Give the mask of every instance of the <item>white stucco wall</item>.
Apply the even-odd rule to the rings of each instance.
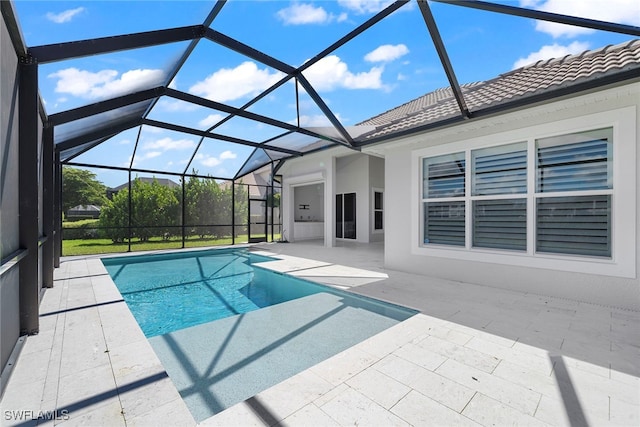
[[[369,242],[369,182],[369,157],[359,153],[342,157],[336,158],[336,194],[349,193],[356,193],[356,237],[355,241],[363,243]]]
[[[365,148],[363,152],[374,152],[385,157],[385,267],[455,280],[621,307],[640,309],[640,282],[638,278],[640,267],[640,242],[638,220],[640,213],[640,153],[638,142],[640,115],[640,83],[634,84],[556,102],[501,116],[472,122],[466,125]],[[420,246],[420,190],[419,161],[421,154],[441,151],[518,141],[524,138],[558,135],[587,129],[614,125],[614,257],[610,260],[598,260],[548,255],[537,257],[490,253],[486,251],[429,249]]]
[[[324,221],[324,184],[317,183],[319,184],[315,184],[296,186],[294,189],[294,194],[295,204],[294,209],[295,220],[302,221],[315,221],[320,222]]]
[[[348,154],[352,151],[347,149],[337,148],[298,158],[288,160],[279,171],[283,178],[282,185],[282,206],[283,228],[283,238],[288,241],[295,242],[294,228],[295,208],[295,186],[323,183],[325,196],[324,211],[325,237],[325,246],[334,246],[333,227],[335,215],[334,199],[335,189],[335,156]]]
[[[348,193],[356,193],[356,242],[367,243],[375,239],[381,240],[384,234],[376,234],[372,240],[372,185],[378,188],[384,188],[384,159],[376,158],[341,147],[337,147],[310,155],[288,160],[279,171],[283,178],[283,194],[282,203],[284,238],[292,242],[296,241],[294,219],[298,213],[295,198],[296,188],[320,183],[324,184],[324,201],[325,245],[333,246],[335,242],[335,194]],[[371,170],[374,165],[375,171]]]
[[[384,191],[385,183],[385,160],[382,158],[373,156],[369,156],[369,185],[370,189],[369,194],[369,242],[379,242],[384,240],[384,230],[374,230],[374,205],[373,190],[380,191],[383,193],[383,205],[386,203]],[[383,210],[383,222],[385,219],[384,208]]]

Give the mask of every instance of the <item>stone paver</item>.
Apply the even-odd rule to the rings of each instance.
[[[281,260],[263,266],[420,310],[418,314],[277,385],[200,423],[221,426],[374,425],[599,425],[628,426],[640,424],[640,313],[573,301],[447,281],[382,269],[382,245],[347,245],[327,249],[312,243],[260,246],[261,253],[279,256]],[[95,257],[65,260],[55,272],[55,288],[47,290],[41,303],[40,335],[27,337],[2,402],[2,425],[65,425],[187,426],[196,424],[99,260]],[[13,420],[6,418],[14,410]]]

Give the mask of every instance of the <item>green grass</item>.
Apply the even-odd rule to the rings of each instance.
[[[63,240],[62,251],[62,256],[87,255],[114,253],[123,253],[128,251],[128,243],[114,243],[109,239],[78,239],[76,240]],[[178,249],[182,247],[182,242],[180,238],[176,238],[168,240],[163,240],[160,238],[152,238],[146,242],[140,242],[135,239],[131,242],[131,251],[147,251],[165,249]],[[192,237],[185,240],[185,248],[225,245],[231,245],[232,241],[231,237],[221,238],[206,238]],[[247,235],[241,235],[236,237],[235,244],[247,243],[248,239]],[[280,236],[275,234],[274,239],[278,240]]]

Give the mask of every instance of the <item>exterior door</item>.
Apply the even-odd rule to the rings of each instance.
[[[336,238],[356,239],[356,193],[336,194]]]
[[[248,230],[248,239],[249,243],[263,242],[267,242],[267,214],[268,212],[266,199],[250,198],[249,200],[248,215],[249,216],[248,221],[249,225]]]

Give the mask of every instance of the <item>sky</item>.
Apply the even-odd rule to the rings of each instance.
[[[344,126],[349,127],[430,92],[449,85],[417,4],[413,1],[302,72]],[[457,78],[461,84],[486,80],[534,62],[628,41],[632,36],[583,29],[433,2],[429,3]],[[382,0],[289,1],[233,0],[227,3],[209,27],[294,67],[301,66],[389,4]],[[13,0],[27,47],[202,24],[214,5],[214,1],[47,1]],[[188,41],[166,45],[39,65],[39,88],[48,115],[161,84],[188,45]],[[200,174],[231,179],[251,155],[254,148],[211,139],[200,142],[199,137],[148,126],[127,130],[73,160],[82,163],[156,170],[178,173],[195,170]],[[170,84],[175,89],[239,108],[285,76],[279,71],[203,38]],[[640,7],[636,0],[512,0],[498,3],[636,26],[640,26]],[[330,123],[319,108],[300,87],[297,100],[295,83],[287,83],[251,107],[250,111],[304,127],[326,127]],[[198,107],[170,98],[161,98],[149,114],[150,119],[207,130],[227,116],[222,112]],[[282,134],[282,129],[235,117],[212,131],[259,143]],[[126,183],[127,173],[90,168],[107,187]],[[55,132],[73,133],[72,126],[62,127]],[[112,119],[106,114],[100,120]]]

